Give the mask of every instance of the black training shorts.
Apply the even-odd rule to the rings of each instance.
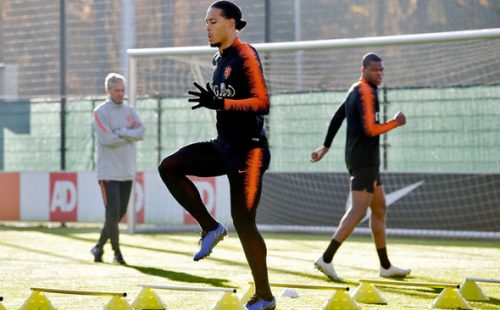
[[[370,193],[374,193],[375,187],[382,185],[379,171],[379,167],[374,166],[370,167],[360,167],[352,169],[349,169],[350,179],[350,191],[366,191]]]

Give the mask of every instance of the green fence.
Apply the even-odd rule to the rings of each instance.
[[[380,99],[387,102],[382,110],[389,119],[400,109],[407,115],[407,123],[404,127],[398,128],[382,138],[383,170],[405,172],[500,172],[500,86],[478,87],[439,89],[388,89],[385,94],[381,90]],[[310,153],[322,144],[331,117],[346,94],[342,91],[292,94],[273,96],[268,125],[272,155],[271,171],[344,171],[345,125],[341,128],[329,154],[320,162],[313,164],[309,162]],[[0,102],[0,171],[51,171],[60,169],[61,150],[60,119],[60,102],[40,101],[36,102]],[[149,98],[137,100],[137,110],[146,127],[146,138],[138,143],[137,162],[138,170],[154,170],[162,157],[189,143],[215,137],[215,112],[204,109],[191,110],[186,98]],[[87,99],[83,100],[68,100],[66,110],[66,170],[89,171],[95,169],[95,139],[91,131],[92,111],[103,99]]]

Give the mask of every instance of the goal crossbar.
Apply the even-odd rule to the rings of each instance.
[[[402,45],[409,44],[420,44],[438,42],[446,42],[475,40],[493,38],[500,38],[500,28],[489,29],[458,31],[416,34],[353,38],[320,40],[298,41],[267,43],[261,43],[251,44],[259,51],[266,52],[316,49],[329,48],[347,48],[363,46]],[[174,47],[152,48],[136,48],[127,50],[128,56],[132,58],[137,57],[176,56],[182,56],[201,55],[213,53],[216,49],[208,46],[192,46]]]

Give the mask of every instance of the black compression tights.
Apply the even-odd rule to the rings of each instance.
[[[270,299],[272,294],[269,286],[266,259],[267,251],[265,243],[256,226],[255,220],[257,207],[261,193],[262,169],[257,177],[255,186],[251,189],[254,194],[254,199],[248,200],[248,181],[245,173],[238,173],[238,171],[227,173],[227,165],[223,158],[214,148],[210,142],[201,142],[186,146],[164,159],[159,166],[159,172],[163,181],[173,196],[181,206],[195,218],[203,230],[212,230],[216,228],[217,223],[207,210],[196,187],[186,176],[191,175],[202,177],[216,176],[227,174],[230,186],[231,204],[231,212],[233,223],[239,237],[254,278],[257,294],[266,299]],[[252,169],[242,169],[248,171]]]

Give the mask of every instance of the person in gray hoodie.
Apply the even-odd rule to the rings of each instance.
[[[122,75],[115,73],[109,73],[105,80],[105,87],[108,98],[94,110],[94,114],[92,126],[97,139],[97,177],[102,193],[105,209],[105,222],[96,245],[91,250],[95,262],[102,262],[103,248],[109,238],[114,252],[114,262],[125,265],[126,263],[120,250],[119,241],[119,230],[118,223],[126,213],[135,174],[135,142],[144,139],[145,128],[134,108],[123,102],[125,91],[125,79]]]

